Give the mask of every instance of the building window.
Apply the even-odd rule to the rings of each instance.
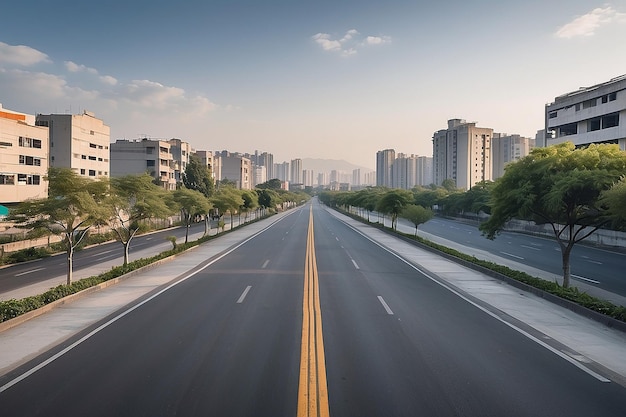
[[[15,183],[15,175],[0,174],[0,185],[14,185]]]
[[[86,160],[87,158],[87,156],[85,155],[81,155],[81,159]]]
[[[82,169],[80,169],[80,173],[81,175],[85,175],[86,171],[84,168]]]
[[[595,98],[593,99],[584,101],[582,104],[583,104],[583,109],[594,107],[597,105],[597,99]]]
[[[19,155],[19,163],[20,165],[41,166],[41,160],[40,158],[36,158],[31,156]]]
[[[557,111],[552,111],[554,112],[549,112],[549,119],[556,118],[557,116]]]
[[[41,176],[37,175],[18,174],[18,184],[23,185],[39,185],[40,183],[40,177]]]
[[[608,102],[608,95],[605,95],[601,96],[601,101],[603,104]]]
[[[146,166],[149,167],[154,167],[155,165],[155,161],[153,160],[147,160],[146,162]]]
[[[91,170],[90,168],[89,172],[89,176],[96,176],[96,172],[95,170]]]
[[[95,156],[89,156],[88,159],[94,161],[98,160],[97,159]]]
[[[153,153],[155,149],[154,147],[146,147],[146,154],[153,154]]]
[[[597,118],[590,119],[588,122],[588,131],[595,131],[600,130],[601,126],[601,120],[598,116]]]
[[[578,133],[577,131],[577,127],[578,127],[577,123],[570,123],[572,124],[563,125],[558,127],[559,135],[559,136],[563,136],[574,135]]]
[[[613,93],[608,94],[608,101],[615,101],[616,99],[617,92],[613,92]]]
[[[26,137],[19,136],[19,146],[24,147],[41,149],[42,145],[42,140]]]
[[[602,129],[604,129],[618,126],[619,124],[619,113],[611,113],[613,114],[606,115],[601,118],[601,125]]]
[[[97,147],[97,145],[92,143],[89,144],[90,148],[94,148],[95,150]]]
[[[579,103],[578,102],[575,106],[575,111],[579,111],[581,108],[581,104]]]

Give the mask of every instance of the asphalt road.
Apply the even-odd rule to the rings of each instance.
[[[425,232],[459,244],[471,249],[484,251],[499,257],[530,266],[539,270],[558,276],[562,276],[562,260],[560,248],[554,239],[547,237],[540,237],[511,232],[504,232],[497,236],[495,240],[486,239],[474,225],[443,218],[437,217],[419,226],[418,233]],[[626,275],[623,271],[626,260],[626,253],[594,247],[578,243],[572,250],[570,262],[571,272],[573,281],[583,282],[612,293],[622,296],[626,296]],[[399,219],[398,229],[406,233],[414,233],[415,227],[404,219]]]
[[[315,259],[319,290],[325,362],[312,358],[327,377],[330,416],[623,416],[626,409],[626,389],[615,383],[603,383],[442,287],[390,253],[366,239],[314,204],[314,248],[307,247],[310,216],[308,204],[231,253],[150,301],[134,309],[0,395],[3,416],[61,415],[66,416],[296,416],[302,395],[299,389],[303,335],[307,332],[303,316],[305,257]],[[322,385],[319,373],[313,383]],[[34,361],[40,363],[50,352]]]

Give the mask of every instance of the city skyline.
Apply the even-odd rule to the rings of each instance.
[[[626,57],[616,52],[620,40],[626,36],[626,1],[605,3],[576,0],[569,2],[450,2],[443,4],[409,1],[385,3],[355,1],[300,3],[282,1],[256,2],[144,2],[93,4],[71,1],[53,6],[36,0],[26,7],[14,4],[3,7],[3,26],[0,32],[0,102],[6,108],[30,114],[93,112],[111,128],[111,141],[143,137],[180,138],[200,150],[228,149],[237,152],[268,151],[276,162],[304,158],[336,159],[373,169],[377,150],[394,149],[410,154],[432,156],[432,133],[445,128],[448,119],[459,118],[505,133],[531,137],[544,126],[544,105],[559,95],[625,74]]]

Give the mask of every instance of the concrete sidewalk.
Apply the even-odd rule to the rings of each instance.
[[[626,334],[599,324],[533,295],[423,250],[379,230],[331,210],[328,211],[364,235],[403,258],[441,284],[494,317],[501,320],[575,365],[592,371],[603,377],[626,386]],[[294,211],[289,211],[244,227],[176,257],[174,261],[165,262],[157,268],[150,268],[113,286],[89,294],[55,308],[49,312],[0,333],[0,377],[24,363],[99,321],[130,303],[189,274],[191,270],[210,259],[218,258],[260,231]],[[6,388],[0,385],[0,391]]]

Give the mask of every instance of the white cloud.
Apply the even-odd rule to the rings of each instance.
[[[359,32],[355,29],[350,29],[340,39],[334,39],[330,34],[324,33],[319,33],[313,36],[312,35],[312,40],[325,50],[339,53],[343,56],[355,55],[361,47],[372,45],[382,45],[391,42],[391,37],[387,36],[380,37],[376,36],[371,36],[361,37]]]
[[[365,40],[365,44],[368,45],[381,45],[386,44],[391,42],[391,41],[390,37],[386,36],[382,37],[372,36],[367,36]]]
[[[99,72],[95,69],[81,64],[77,64],[71,61],[65,61],[64,64],[66,69],[71,73],[86,73],[92,75],[97,76],[99,80],[103,83],[110,85],[116,85],[118,81],[114,77],[106,75],[107,76],[100,76]]]
[[[99,77],[100,81],[106,84],[114,86],[115,85],[117,85],[118,81],[116,78],[106,75],[108,76],[101,76]]]
[[[0,41],[0,64],[6,64],[24,66],[30,66],[44,62],[50,62],[47,55],[37,50],[27,46],[21,45],[9,45]]]
[[[568,39],[576,37],[586,37],[593,36],[598,28],[613,23],[622,23],[626,22],[626,14],[617,12],[610,6],[603,8],[597,8],[586,14],[578,17],[572,21],[559,28],[555,34],[558,37]]]

